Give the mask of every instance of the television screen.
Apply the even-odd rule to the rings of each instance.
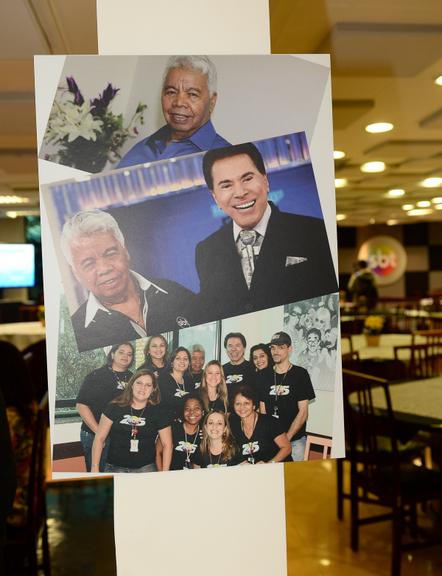
[[[35,283],[35,264],[34,245],[30,244],[13,244],[5,243],[0,245],[0,288],[11,288],[32,287]]]

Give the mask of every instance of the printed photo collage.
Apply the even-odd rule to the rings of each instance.
[[[338,335],[338,287],[305,130],[234,144],[216,132],[210,118],[217,100],[215,64],[207,57],[170,57],[165,68],[161,88],[161,104],[165,125],[132,145],[125,130],[140,131],[148,107],[133,99],[134,112],[128,128],[108,107],[119,91],[110,82],[96,100],[87,101],[73,75],[63,78],[53,104],[40,158],[89,172],[88,176],[45,185],[43,195],[63,290],[60,306],[53,459],[53,471],[77,473],[132,473],[220,467],[305,460],[306,433],[329,439],[333,436]],[[113,139],[102,159],[93,145],[106,129]],[[65,114],[77,120],[77,136],[67,124]]]

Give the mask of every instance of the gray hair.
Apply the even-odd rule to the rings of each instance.
[[[194,344],[191,348],[190,353],[191,351],[191,355],[192,354],[196,352],[201,352],[205,357],[205,350],[203,346],[199,344]]]
[[[73,241],[79,237],[84,236],[89,236],[96,233],[111,233],[119,243],[124,247],[125,243],[123,235],[116,220],[109,213],[96,209],[94,210],[88,210],[79,212],[67,219],[63,227],[61,238],[61,249],[68,263],[73,266],[71,247]]]
[[[202,73],[207,77],[208,88],[210,96],[217,93],[217,72],[214,63],[206,56],[186,56],[183,55],[179,56],[172,56],[168,59],[163,76],[163,86],[170,70],[174,68],[179,68],[192,69]]]

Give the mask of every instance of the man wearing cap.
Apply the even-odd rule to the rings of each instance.
[[[285,431],[292,446],[292,460],[297,461],[303,460],[306,441],[306,423],[308,416],[308,403],[316,397],[308,372],[303,368],[293,365],[289,358],[292,351],[292,344],[290,336],[286,333],[281,331],[274,334],[271,339],[270,346],[272,357],[274,361],[274,367],[261,371],[257,376],[260,393],[260,412],[278,419],[281,429]]]
[[[215,65],[207,56],[172,56],[167,63],[164,75],[161,99],[163,114],[167,124],[151,135],[140,141],[127,152],[118,165],[119,168],[190,154],[228,145],[227,141],[217,133],[210,119],[217,100],[217,75]]]
[[[200,281],[200,308],[205,311],[207,320],[228,317],[337,292],[337,283],[324,223],[322,219],[283,212],[268,200],[269,184],[262,155],[252,142],[208,151],[203,157],[203,171],[206,182],[218,207],[232,220],[196,246],[196,266]]]

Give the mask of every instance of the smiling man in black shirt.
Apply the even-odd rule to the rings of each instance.
[[[272,337],[270,344],[271,353],[275,364],[273,368],[268,368],[259,372],[257,376],[260,398],[260,412],[271,416],[279,420],[281,430],[285,431],[292,446],[292,459],[296,461],[303,460],[306,440],[306,424],[308,416],[308,402],[315,398],[315,395],[308,372],[303,368],[293,365],[289,358],[292,351],[292,344],[290,336],[284,332],[277,332]]]
[[[234,390],[238,384],[245,384],[254,387],[255,381],[255,375],[253,367],[251,363],[245,359],[245,351],[247,344],[244,335],[240,333],[232,332],[225,336],[224,343],[224,347],[228,356],[230,361],[224,364],[223,367],[228,391],[229,403],[229,409],[231,412]]]

